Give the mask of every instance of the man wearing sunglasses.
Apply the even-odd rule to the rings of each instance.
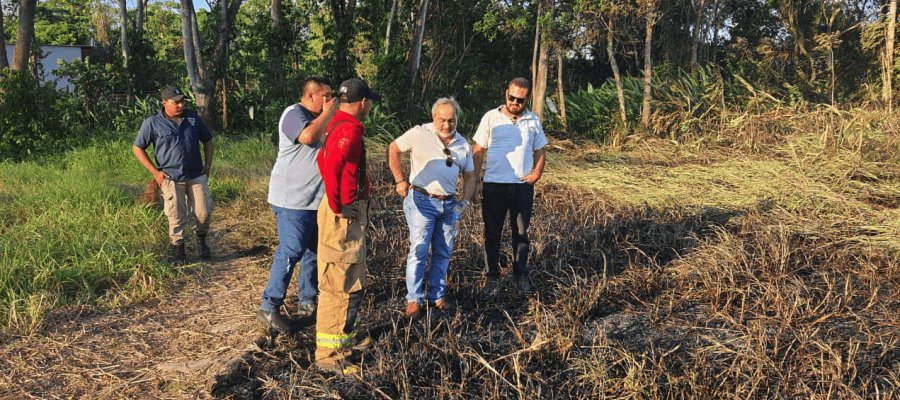
[[[449,311],[452,307],[445,297],[446,279],[454,240],[457,235],[456,223],[465,209],[470,205],[475,189],[475,177],[472,153],[466,139],[456,131],[460,107],[454,98],[440,98],[432,106],[432,122],[413,127],[390,144],[388,150],[389,164],[395,183],[395,192],[404,198],[404,211],[410,233],[410,249],[407,259],[406,271],[407,299],[406,316],[411,319],[420,318],[422,308],[426,303],[436,309]],[[401,153],[410,152],[410,172],[408,180],[404,174],[401,164]],[[463,176],[463,195],[461,199],[456,196],[457,181],[461,172]],[[427,291],[422,289],[426,269],[428,273]]]
[[[499,290],[501,233],[508,213],[512,232],[513,276],[515,288],[522,295],[526,296],[532,293],[527,262],[530,248],[527,232],[533,208],[534,185],[541,177],[545,162],[544,148],[548,141],[537,116],[524,106],[530,94],[531,84],[526,78],[515,78],[509,82],[504,95],[505,104],[486,113],[483,117],[475,134],[473,152],[476,177],[480,175],[484,164],[483,185],[480,189],[482,201],[482,213],[484,220],[484,249],[486,265],[486,277],[483,291],[488,295],[494,295]]]

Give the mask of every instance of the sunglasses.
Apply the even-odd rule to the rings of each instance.
[[[511,102],[515,102],[519,104],[524,104],[526,100],[526,98],[521,98],[510,95],[507,95],[507,100]]]
[[[453,163],[453,161],[451,153],[449,149],[445,147],[443,150],[443,152],[446,156],[447,157],[445,161],[446,166],[448,167],[452,167]]]

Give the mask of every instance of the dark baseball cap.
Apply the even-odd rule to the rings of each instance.
[[[181,101],[185,96],[182,91],[178,88],[173,86],[169,86],[162,90],[161,95],[161,100],[167,100],[171,99],[175,101]]]
[[[353,103],[361,100],[364,98],[375,100],[379,100],[382,98],[381,94],[372,91],[364,80],[357,78],[352,78],[346,80],[341,83],[339,91],[339,95],[344,102]]]

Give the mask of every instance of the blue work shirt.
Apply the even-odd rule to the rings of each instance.
[[[212,134],[199,116],[194,112],[185,110],[182,115],[182,119],[180,125],[165,117],[163,111],[144,120],[133,145],[145,150],[152,144],[154,148],[155,165],[175,181],[182,181],[191,179],[201,176],[203,164],[200,148],[200,142],[206,143],[212,140]]]

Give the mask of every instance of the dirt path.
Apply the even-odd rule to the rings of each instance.
[[[243,355],[254,349],[261,332],[254,318],[266,271],[258,265],[268,259],[268,248],[261,246],[250,251],[220,250],[209,266],[192,272],[178,285],[159,298],[127,308],[105,311],[85,306],[60,309],[50,315],[41,332],[32,336],[14,339],[0,347],[0,399],[57,398],[119,399],[126,398],[208,398],[217,376],[239,371]]]

